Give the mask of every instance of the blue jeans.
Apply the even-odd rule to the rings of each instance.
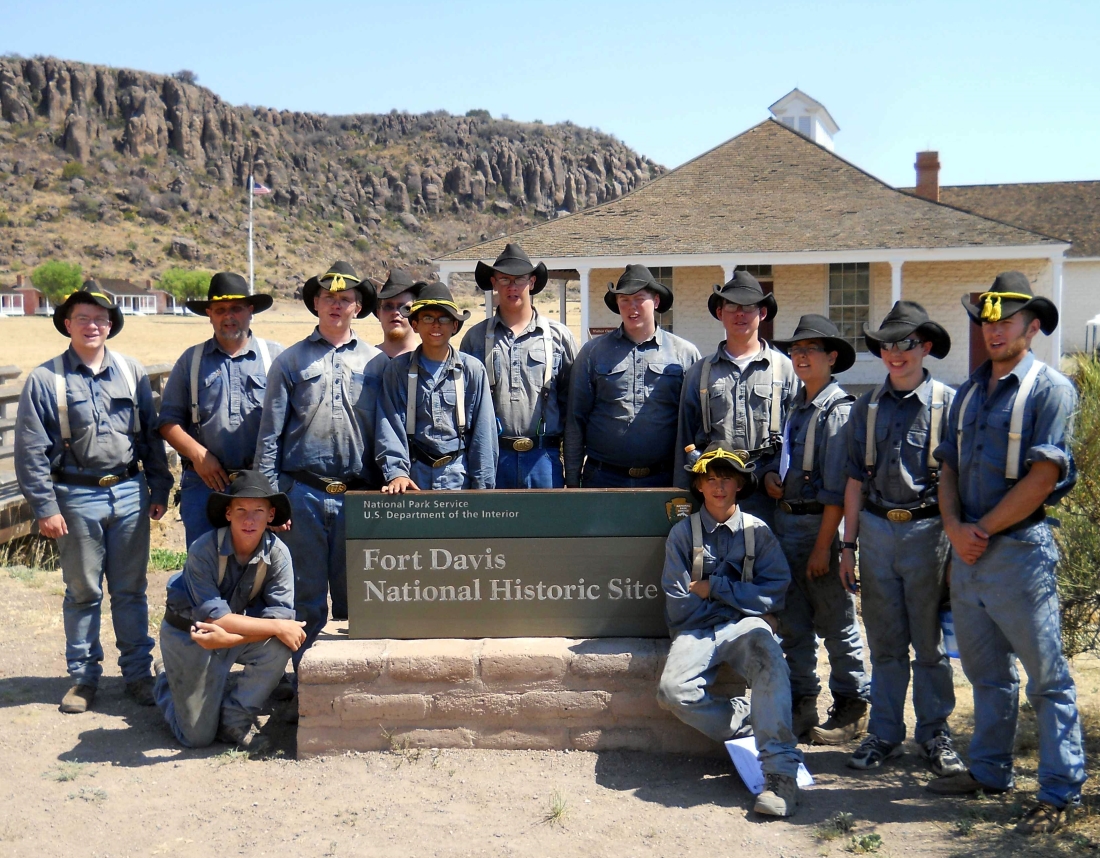
[[[290,550],[294,568],[296,617],[305,622],[305,643],[293,654],[295,670],[305,652],[317,638],[328,621],[328,596],[331,591],[333,616],[346,619],[348,613],[346,565],[344,495],[332,495],[284,476],[280,478],[281,485],[288,496],[292,507],[292,528],[278,535]]]
[[[839,538],[834,534],[828,573],[812,580],[807,578],[806,569],[822,520],[820,515],[794,515],[777,509],[775,532],[791,569],[792,581],[787,593],[785,607],[779,614],[780,634],[790,673],[791,692],[794,699],[818,695],[821,687],[817,674],[817,636],[823,639],[830,661],[830,688],[834,701],[840,698],[870,699],[869,681],[864,666],[863,644],[858,625],[854,597],[844,589],[839,576]]]
[[[165,672],[157,677],[153,692],[157,705],[178,741],[186,747],[206,747],[214,741],[220,724],[230,727],[247,729],[281,678],[292,651],[275,637],[226,649],[206,650],[192,641],[189,634],[166,623],[161,624],[160,643]],[[234,664],[245,665],[233,689],[226,693],[226,684]]]
[[[186,544],[188,548],[203,534],[214,529],[207,517],[206,512],[207,501],[212,492],[193,468],[183,470],[181,480],[181,490],[180,513],[185,529]]]
[[[955,699],[951,665],[944,649],[938,611],[944,584],[945,568],[950,547],[939,516],[914,522],[892,522],[867,512],[860,513],[859,550],[863,617],[871,656],[871,708],[869,732],[890,743],[899,743],[905,739],[904,707],[910,679],[910,644],[914,654],[912,665],[913,699],[916,721],[914,737],[918,743],[925,743],[938,731],[949,731],[947,720],[954,708]]]
[[[583,488],[632,488],[673,487],[671,470],[654,473],[644,478],[633,478],[602,468],[597,468],[591,459],[585,462],[582,472],[581,484]]]
[[[149,677],[154,643],[149,633],[146,592],[150,534],[148,490],[144,475],[140,475],[109,488],[55,484],[55,495],[69,532],[57,540],[65,589],[63,608],[68,672],[76,684],[97,686],[102,673],[103,650],[99,639],[104,577],[110,594],[112,619],[119,653],[119,666],[126,683]]]
[[[1086,775],[1075,688],[1062,648],[1056,580],[1057,550],[1048,524],[1041,523],[1003,535],[994,535],[976,565],[968,565],[955,553],[952,558],[951,601],[963,669],[974,690],[974,732],[970,747],[970,770],[977,781],[997,789],[1014,786],[1012,758],[1018,711],[1019,677],[1015,664],[1017,656],[1028,674],[1027,695],[1036,713],[1039,737],[1038,799],[1060,807],[1078,800]]]
[[[435,468],[416,459],[411,460],[411,470],[410,477],[420,490],[460,490],[468,487],[465,456],[464,452],[459,452],[451,462],[444,466]]]
[[[562,488],[564,484],[563,469],[558,450],[537,448],[524,452],[519,452],[502,445],[499,454],[496,482],[497,489],[546,488]]]
[[[792,728],[792,704],[788,670],[781,647],[764,620],[754,617],[747,617],[735,623],[731,622],[711,628],[681,632],[673,639],[658,689],[658,702],[684,722],[718,742],[753,734],[755,738],[763,772],[795,776],[802,760]],[[752,689],[747,708],[743,699],[733,700],[712,696],[708,691],[723,663],[728,664],[748,682]]]

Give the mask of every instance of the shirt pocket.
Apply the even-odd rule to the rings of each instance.
[[[266,377],[253,376],[249,376],[247,380],[246,387],[249,400],[252,406],[258,408],[262,408],[266,395],[267,384],[266,383]]]
[[[217,413],[223,394],[224,383],[221,371],[218,370],[199,379],[198,401],[201,421],[208,421]],[[187,408],[190,408],[190,401]]]
[[[651,363],[646,367],[645,376],[646,397],[655,401],[678,406],[684,375],[684,367],[677,363]]]
[[[326,384],[324,376],[324,365],[320,362],[315,362],[291,374],[293,389],[291,395],[291,403],[294,411],[303,417],[314,409],[323,399],[326,393]]]
[[[632,361],[628,358],[617,362],[599,362],[594,364],[597,400],[609,401],[613,402],[628,394],[628,371]]]

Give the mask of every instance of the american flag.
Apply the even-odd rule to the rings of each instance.
[[[267,195],[272,193],[272,191],[261,183],[253,179],[253,195]]]

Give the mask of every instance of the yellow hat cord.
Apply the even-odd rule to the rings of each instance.
[[[219,301],[242,300],[246,299],[249,296],[243,295],[227,295],[217,296],[209,300],[216,302]]]
[[[982,306],[981,315],[982,321],[997,322],[1002,319],[1002,299],[1008,298],[1017,300],[1030,301],[1034,296],[1029,294],[1008,292],[985,292],[978,298]]]
[[[324,287],[331,292],[337,292],[344,291],[349,288],[348,281],[357,284],[361,282],[359,279],[351,275],[347,275],[336,273],[323,275],[320,279],[321,284],[328,280],[332,281]]]
[[[737,464],[742,469],[747,468],[749,452],[743,450],[729,451],[720,448],[713,451],[702,454],[692,467],[692,473],[705,474],[709,465],[713,462],[719,460],[730,460]]]
[[[410,316],[422,309],[429,306],[439,306],[454,310],[456,314],[461,315],[461,311],[457,304],[451,301],[439,299],[427,299],[415,301],[410,307],[409,312]]]

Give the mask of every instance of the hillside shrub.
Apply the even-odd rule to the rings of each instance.
[[[77,263],[69,263],[58,260],[50,260],[35,268],[31,274],[31,280],[34,286],[45,294],[51,303],[56,304],[61,303],[72,292],[80,288],[83,281],[83,274],[81,265]]]
[[[79,161],[68,161],[63,167],[61,175],[63,180],[69,181],[75,178],[82,178],[85,174],[84,165]]]
[[[160,288],[172,295],[179,303],[191,299],[205,299],[213,272],[198,270],[192,270],[175,267],[165,271],[160,280]]]

